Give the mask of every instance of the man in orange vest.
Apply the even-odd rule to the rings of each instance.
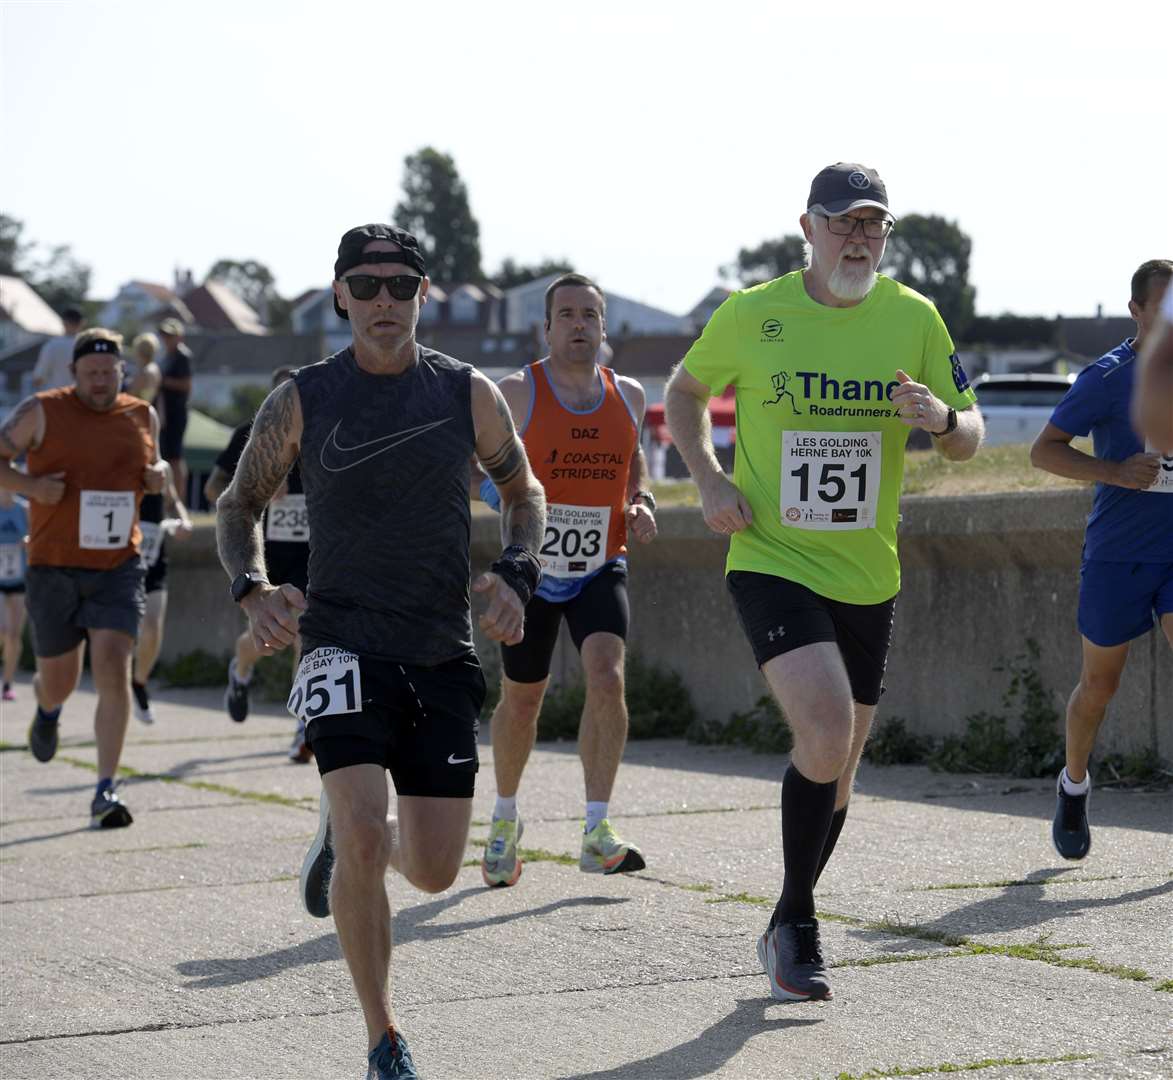
[[[57,750],[60,709],[78,684],[87,635],[98,702],[95,718],[99,781],[91,807],[91,825],[97,829],[131,825],[133,818],[113,787],[129,718],[131,659],[145,600],[138,514],[142,494],[162,491],[166,472],[158,457],[158,419],[151,405],[120,390],[124,376],[120,335],[98,327],[78,336],[73,352],[74,385],[40,392],[21,402],[0,428],[0,487],[28,497],[31,508],[26,593],[38,670],[33,683],[38,705],[29,733],[30,749],[38,761],[49,762]],[[27,475],[12,468],[12,460],[27,455]]]
[[[524,639],[518,644],[502,644],[502,696],[492,718],[492,743],[498,794],[482,867],[483,880],[491,887],[515,885],[523,867],[517,851],[523,828],[517,809],[517,791],[532,747],[560,625],[564,617],[582,661],[587,697],[579,729],[579,751],[584,771],[586,810],[579,869],[609,874],[642,870],[646,864],[638,847],[618,837],[608,819],[608,805],[627,737],[628,717],[624,697],[624,656],[629,617],[626,556],[628,532],[644,544],[656,536],[655,505],[639,440],[646,402],[642,385],[596,363],[605,335],[605,298],[596,283],[579,274],[566,274],[552,282],[545,295],[549,356],[502,380],[499,386],[522,436],[531,467],[547,495],[547,519],[540,557],[544,579],[526,607]],[[487,480],[479,485],[479,494],[492,504],[495,493]]]

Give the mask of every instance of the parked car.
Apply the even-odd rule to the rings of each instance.
[[[975,379],[973,385],[986,426],[986,445],[1002,445],[1014,443],[1031,443],[1049,420],[1054,407],[1063,397],[1075,379],[1075,375],[1041,374],[984,374]]]

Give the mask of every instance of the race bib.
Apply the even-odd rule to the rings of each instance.
[[[1173,456],[1162,456],[1157,478],[1147,491],[1159,493],[1173,494]],[[1157,453],[1156,449],[1150,443],[1146,445],[1146,453]]]
[[[360,712],[362,708],[362,698],[359,659],[355,654],[339,647],[325,646],[317,649],[302,658],[287,703],[287,709],[292,715],[306,722],[318,717]]]
[[[269,541],[292,542],[309,542],[309,523],[305,494],[287,494],[270,502],[267,513],[266,538]]]
[[[882,432],[824,432],[788,430],[783,433],[780,504],[782,524],[797,528],[823,530],[853,530],[875,527],[882,457]]]
[[[561,578],[582,577],[602,567],[606,559],[606,548],[611,511],[609,506],[576,506],[560,504],[548,504],[544,542],[538,552],[544,574]]]
[[[20,579],[23,575],[23,547],[19,544],[2,544],[0,548],[0,581],[11,581]]]
[[[79,516],[79,545],[82,549],[101,550],[111,550],[126,547],[129,543],[136,511],[135,493],[127,491],[102,491],[84,490],[80,493]]]
[[[144,564],[148,569],[154,567],[157,563],[161,554],[165,531],[160,523],[140,521],[140,529],[142,536],[140,547],[140,553]]]

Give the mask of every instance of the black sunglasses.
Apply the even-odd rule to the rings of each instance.
[[[381,287],[385,284],[389,295],[395,300],[404,301],[412,299],[418,292],[422,278],[411,275],[395,275],[386,277],[364,274],[349,275],[344,279],[352,297],[361,301],[373,300],[379,294]]]

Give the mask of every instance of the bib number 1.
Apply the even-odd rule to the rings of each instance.
[[[342,648],[323,646],[302,657],[287,704],[287,709],[294,716],[306,722],[319,717],[362,712],[362,695],[359,656]]]
[[[129,544],[136,513],[136,501],[134,492],[84,490],[80,492],[79,509],[79,547],[89,550],[110,550],[124,548]]]

